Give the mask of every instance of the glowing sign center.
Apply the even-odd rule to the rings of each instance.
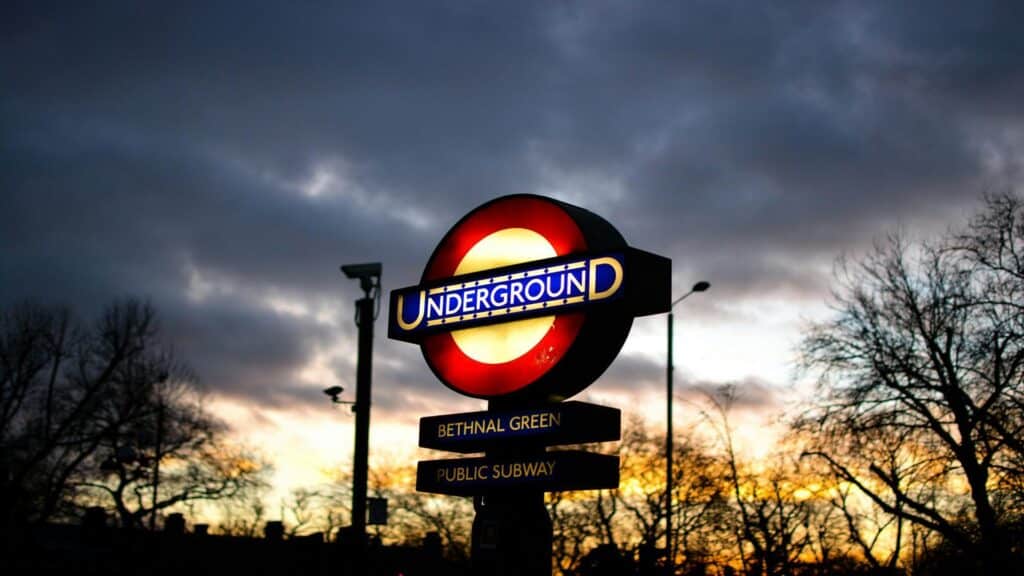
[[[554,324],[554,315],[455,331],[450,333],[458,347],[469,357],[479,362],[489,364],[501,364],[518,358],[536,346]],[[555,249],[543,236],[536,232],[525,228],[506,228],[495,232],[478,241],[464,256],[455,270],[455,275],[459,275],[558,256]]]

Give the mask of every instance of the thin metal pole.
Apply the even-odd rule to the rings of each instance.
[[[667,316],[667,362],[666,377],[667,405],[667,429],[665,445],[666,449],[666,554],[666,563],[669,568],[669,574],[674,573],[674,550],[672,534],[672,505],[673,483],[673,387],[673,332],[674,316],[671,310]]]
[[[356,415],[353,475],[352,515],[351,524],[355,536],[360,539],[360,547],[365,540],[366,530],[366,505],[368,466],[368,442],[370,422],[373,327],[375,300],[368,296],[357,301],[358,337],[357,387],[354,410]]]
[[[706,281],[699,281],[689,291],[671,302],[670,308],[667,317],[667,361],[666,378],[667,402],[666,466],[666,562],[670,574],[675,574],[675,550],[672,526],[673,461],[673,445],[674,441],[673,424],[673,407],[674,403],[673,382],[673,358],[674,316],[672,310],[675,306],[694,293],[704,292],[710,287],[710,283]]]

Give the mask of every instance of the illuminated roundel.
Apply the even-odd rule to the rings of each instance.
[[[558,401],[578,393],[601,375],[621,349],[635,317],[669,310],[671,260],[631,247],[605,219],[582,208],[540,196],[518,195],[493,200],[468,213],[446,234],[429,259],[419,285],[391,291],[388,335],[392,338],[419,343],[428,364],[440,380],[462,394],[482,399],[510,401]]]
[[[661,258],[628,248],[622,236],[604,219],[583,209],[541,196],[517,195],[498,198],[470,212],[445,235],[427,263],[420,285],[392,292],[389,337],[420,343],[426,362],[443,383],[461,393],[480,398],[536,398],[547,400],[567,398],[592,383],[607,367],[621,348],[638,307],[630,305],[627,263]]]
[[[422,345],[427,362],[443,382],[461,392],[480,397],[498,396],[517,391],[536,381],[560,362],[574,341],[583,322],[583,312],[571,312],[564,314],[539,317],[436,334],[427,337]],[[533,197],[510,197],[493,202],[471,213],[453,228],[440,244],[425,269],[423,280],[427,281],[586,251],[588,247],[580,228],[566,212],[552,202]]]

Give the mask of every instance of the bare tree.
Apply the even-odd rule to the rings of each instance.
[[[217,531],[222,535],[249,537],[256,537],[262,534],[267,520],[266,493],[268,486],[264,485],[251,485],[245,487],[231,498],[221,500],[216,503],[220,513],[220,520],[217,526]]]
[[[140,525],[144,516],[155,517],[154,511],[196,500],[209,500],[231,496],[244,484],[259,481],[260,464],[238,447],[224,442],[225,426],[206,412],[193,374],[159,343],[155,311],[148,305],[129,299],[110,306],[93,326],[74,323],[66,309],[51,309],[25,304],[3,313],[0,340],[0,455],[11,483],[4,492],[30,517],[44,521],[82,506],[110,502],[126,525]]]
[[[619,489],[611,492],[615,498],[616,508],[621,508],[624,516],[619,522],[633,528],[625,540],[636,550],[646,547],[653,550],[664,537],[664,523],[666,507],[664,435],[658,436],[653,434],[638,419],[631,419],[626,425],[620,444],[620,475],[623,481]],[[609,526],[607,530],[611,534],[611,517],[605,523]]]
[[[985,209],[974,218],[966,230],[954,236],[948,250],[961,257],[969,269],[980,298],[972,306],[972,312],[979,317],[977,339],[982,345],[971,350],[983,369],[973,374],[988,395],[978,417],[982,419],[984,432],[992,442],[992,473],[997,484],[994,504],[1001,513],[1024,510],[1024,427],[1024,289],[1024,201],[1012,193],[988,195],[985,199]]]
[[[805,552],[812,550],[814,538],[809,526],[816,524],[821,527],[827,524],[814,516],[823,511],[800,494],[807,492],[798,462],[783,450],[766,459],[767,465],[758,467],[744,462],[737,450],[729,417],[731,408],[738,396],[735,386],[727,386],[706,397],[711,409],[702,411],[706,421],[713,426],[722,446],[726,471],[724,481],[730,492],[733,515],[727,524],[733,531],[737,560],[747,574],[771,576],[794,574]]]
[[[73,476],[80,472],[116,423],[96,417],[104,400],[112,396],[118,371],[144,352],[155,331],[152,309],[135,302],[125,302],[108,309],[95,326],[89,327],[71,323],[67,310],[45,308],[30,304],[19,305],[4,314],[1,360],[4,403],[2,449],[4,465],[10,470],[10,490],[27,516],[47,520],[63,511],[73,499],[69,485]]]
[[[320,499],[319,493],[315,490],[307,488],[292,489],[287,498],[282,499],[280,509],[280,516],[285,524],[285,534],[290,538],[308,533],[316,530],[318,500]]]
[[[797,426],[817,436],[817,446],[809,450],[886,512],[938,533],[991,569],[1006,565],[1009,548],[1004,524],[1014,509],[1001,505],[1020,476],[1024,357],[1024,286],[1020,256],[1024,249],[1021,202],[1015,196],[1003,195],[988,198],[982,212],[961,232],[933,242],[908,243],[900,234],[891,235],[860,261],[840,261],[834,298],[835,318],[810,327],[802,346],[805,366],[819,373],[819,395]],[[870,448],[877,438],[898,439],[904,464],[896,468],[883,466],[871,460]],[[926,475],[928,483],[906,482],[905,473]],[[969,490],[964,498],[956,488],[965,484]]]
[[[672,507],[674,549],[683,557],[675,559],[684,573],[701,573],[706,567],[717,563],[723,540],[720,527],[726,524],[729,515],[726,467],[722,459],[714,453],[711,446],[699,440],[700,436],[694,427],[683,430],[683,438],[674,442]]]
[[[374,526],[377,535],[386,543],[419,546],[428,534],[436,533],[440,536],[444,556],[453,561],[464,561],[469,559],[471,530],[473,518],[472,502],[468,499],[415,492],[415,466],[383,460],[372,464],[369,476],[369,491],[373,496],[388,499],[388,517],[386,526]],[[332,481],[314,489],[318,513],[313,524],[328,534],[350,522],[351,476],[348,472],[338,472]]]
[[[586,554],[598,544],[608,544],[614,536],[608,534],[606,522],[594,521],[595,515],[600,515],[592,494],[559,492],[547,494],[547,505],[553,529],[553,563],[560,574],[573,574],[577,573]],[[610,497],[605,493],[596,495],[606,500]]]
[[[474,513],[471,499],[462,497],[451,497],[416,492],[414,486],[416,476],[414,466],[393,464],[377,463],[371,471],[371,491],[377,497],[388,498],[388,525],[384,535],[393,541],[408,545],[421,545],[428,533],[437,533],[441,540],[443,554],[451,561],[461,562],[469,560],[471,532]]]
[[[603,444],[579,446],[583,449],[619,454],[621,483],[618,489],[549,495],[548,506],[553,525],[556,567],[566,574],[576,573],[589,553],[601,546],[603,555],[615,550],[626,565],[638,560],[653,562],[657,551],[664,549],[665,487],[664,437],[654,432],[640,418],[629,418],[618,446]],[[683,560],[675,562],[685,571],[699,571],[701,567],[713,563],[720,540],[719,533],[725,507],[721,465],[692,434],[684,434],[685,440],[675,443],[674,460],[674,485],[672,499],[676,547]]]

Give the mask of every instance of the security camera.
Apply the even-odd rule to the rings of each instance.
[[[379,262],[370,263],[342,265],[341,270],[348,278],[360,280],[361,289],[366,293],[368,297],[376,285],[375,280],[378,281],[381,274],[382,267]]]
[[[377,277],[381,275],[382,265],[378,262],[370,263],[343,265],[341,267],[342,272],[349,278],[354,279],[359,279]]]
[[[343,387],[335,385],[330,387],[323,390],[324,394],[328,395],[331,398],[332,402],[339,403],[339,397],[343,391]]]

